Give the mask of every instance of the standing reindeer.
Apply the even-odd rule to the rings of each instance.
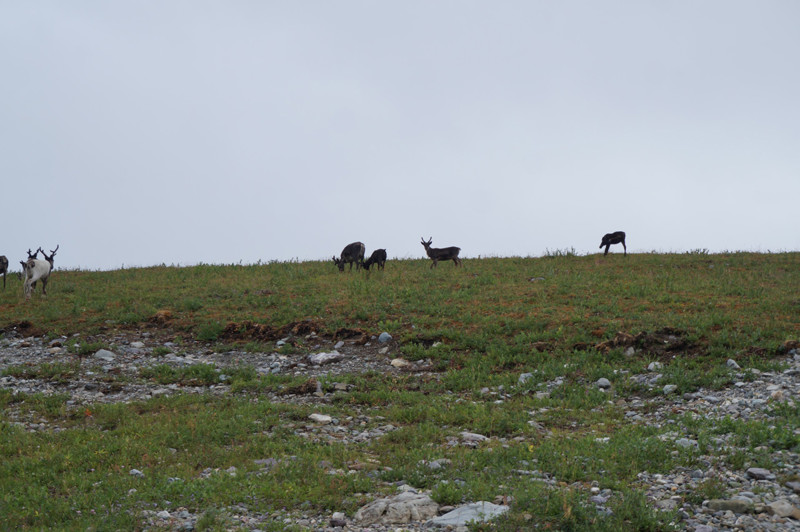
[[[350,267],[350,271],[352,271],[353,263],[355,262],[357,270],[360,268],[364,261],[365,247],[363,243],[359,242],[355,242],[346,246],[343,250],[340,258],[333,257],[333,261],[337,266],[340,272],[344,272],[344,264],[349,263]]]
[[[59,247],[57,244],[56,250],[51,250],[51,255],[49,256],[40,248],[32,255],[28,250],[29,259],[24,265],[25,280],[23,288],[26,299],[30,299],[32,293],[36,282],[41,280],[42,284],[42,294],[47,296],[46,285],[53,268],[54,257]],[[41,250],[45,260],[40,260],[35,258]]]
[[[617,232],[605,234],[602,239],[601,243],[599,247],[602,248],[605,246],[604,256],[608,254],[609,249],[610,245],[622,243],[624,250],[624,255],[627,256],[627,250],[625,242],[626,233],[622,231],[617,231]]]
[[[30,249],[27,252],[28,257],[27,261],[19,261],[21,267],[21,271],[17,274],[18,278],[24,283],[27,278],[26,269],[26,265],[28,260],[36,259],[39,252],[41,248],[37,249],[37,251],[32,253]],[[33,287],[35,290],[35,283],[33,283]]]
[[[430,269],[436,266],[438,261],[443,260],[443,261],[452,260],[456,266],[461,265],[461,261],[458,256],[460,252],[460,247],[434,248],[431,247],[432,241],[432,236],[427,242],[421,237],[421,243],[424,247],[429,258],[433,260]]]
[[[3,287],[5,290],[6,284],[6,277],[9,263],[7,257],[4,255],[0,255],[0,272],[2,272],[3,276]]]
[[[368,270],[371,265],[376,264],[379,269],[384,269],[385,263],[387,259],[387,254],[385,249],[376,249],[371,255],[363,264],[363,269]]]

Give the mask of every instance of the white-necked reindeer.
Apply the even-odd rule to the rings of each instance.
[[[26,299],[30,299],[33,290],[37,281],[42,281],[42,294],[47,296],[46,285],[53,268],[54,257],[59,247],[57,244],[56,250],[51,250],[51,254],[49,257],[40,247],[32,256],[29,249],[28,253],[29,257],[28,261],[24,263],[24,271],[25,279],[23,288]],[[40,250],[45,260],[40,260],[35,258]]]
[[[460,252],[460,247],[434,248],[431,247],[432,241],[432,236],[427,242],[421,237],[421,243],[424,247],[429,258],[433,260],[430,269],[436,266],[438,261],[443,260],[443,261],[452,260],[456,266],[461,265],[461,261],[458,256]]]
[[[27,278],[26,269],[27,261],[32,259],[36,259],[39,252],[40,248],[35,252],[31,252],[30,247],[27,253],[29,258],[25,261],[19,261],[21,267],[21,271],[17,273],[18,279],[23,282],[23,289],[24,287],[24,283]],[[35,288],[35,283],[32,287]]]

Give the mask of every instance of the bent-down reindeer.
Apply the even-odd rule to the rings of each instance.
[[[357,271],[360,268],[364,261],[365,247],[363,243],[359,242],[355,242],[346,246],[343,250],[340,258],[333,257],[333,261],[337,266],[340,272],[344,272],[344,264],[349,263],[350,267],[350,271],[352,271],[353,263],[355,262]]]
[[[610,245],[622,243],[624,250],[624,255],[627,256],[627,250],[625,242],[626,233],[622,231],[617,231],[617,232],[605,234],[602,239],[601,243],[599,247],[602,248],[605,246],[604,256],[608,254],[609,249]]]
[[[6,277],[9,263],[7,257],[4,255],[0,255],[0,272],[2,272],[3,278],[3,287],[5,290],[6,284]]]
[[[387,254],[385,249],[376,249],[371,255],[362,265],[365,270],[369,270],[370,265],[376,264],[379,269],[384,269],[385,263],[387,259]]]
[[[42,281],[42,291],[43,295],[47,295],[46,286],[53,268],[54,257],[59,247],[58,244],[55,250],[51,250],[51,254],[49,257],[40,247],[32,256],[29,249],[29,257],[28,261],[24,263],[24,271],[25,279],[23,287],[26,299],[30,299],[33,290],[37,281]],[[40,260],[35,258],[40,250],[45,260]]]
[[[461,265],[461,261],[458,256],[460,252],[460,248],[455,246],[444,248],[431,248],[432,240],[431,236],[427,242],[421,237],[421,243],[425,248],[428,257],[432,259],[433,261],[430,268],[436,267],[438,261],[443,260],[441,261],[453,260],[455,266]]]

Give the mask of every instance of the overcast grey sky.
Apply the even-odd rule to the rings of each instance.
[[[460,245],[463,256],[538,256],[556,249],[596,254],[603,233],[625,229],[630,251],[800,250],[800,3],[794,1],[413,1],[62,1],[0,2],[0,174],[3,180],[3,235],[0,250],[15,266],[29,248],[58,249],[56,268],[108,269],[152,265],[328,259],[355,239],[400,258],[425,256],[419,237],[433,237],[434,246]]]

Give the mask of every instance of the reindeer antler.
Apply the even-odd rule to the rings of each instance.
[[[51,257],[55,255],[57,250],[59,249],[60,244],[58,245],[57,246],[55,250],[51,250]]]

